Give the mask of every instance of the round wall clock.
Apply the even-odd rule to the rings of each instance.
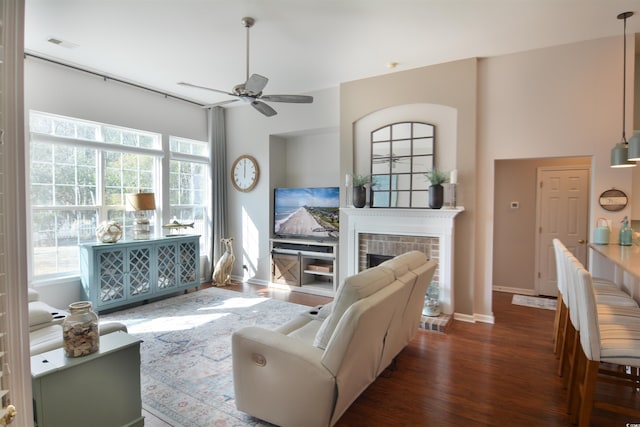
[[[242,192],[249,192],[256,186],[259,178],[259,167],[255,158],[249,155],[242,155],[237,158],[232,165],[231,174],[232,183],[235,189]]]
[[[623,191],[616,189],[605,190],[600,196],[599,199],[599,203],[602,208],[609,211],[619,211],[623,209],[627,206],[628,201],[628,197]]]

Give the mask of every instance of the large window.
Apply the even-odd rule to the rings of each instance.
[[[209,218],[210,182],[208,144],[200,141],[188,140],[183,138],[171,137],[170,142],[171,157],[170,164],[169,195],[169,215],[171,222],[176,221],[182,224],[193,224],[192,232],[201,236],[201,248],[205,246],[206,236],[210,235],[209,231],[211,226]]]
[[[156,193],[158,219],[150,212],[152,228],[162,225],[161,217],[163,194],[168,196],[169,215],[164,218],[175,218],[182,222],[195,222],[194,228],[184,232],[202,234],[208,231],[208,170],[207,143],[171,138],[171,159],[168,163],[170,188],[162,191],[163,158],[170,156],[162,150],[162,136],[157,134],[31,111],[30,116],[30,220],[31,245],[30,268],[32,278],[42,280],[50,277],[78,274],[78,243],[96,241],[95,230],[100,221],[115,220],[123,226],[123,239],[131,239],[133,220],[131,213],[125,211],[125,194],[139,191]],[[156,228],[151,234],[162,235],[161,231]]]

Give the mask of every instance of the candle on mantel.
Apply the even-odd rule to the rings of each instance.
[[[351,180],[352,182],[351,176],[350,174],[346,174],[345,177],[345,186],[348,187],[351,185]]]
[[[450,180],[449,180],[451,184],[457,184],[457,170],[455,169],[451,171],[450,176]]]

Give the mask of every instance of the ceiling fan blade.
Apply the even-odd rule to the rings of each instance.
[[[268,117],[271,117],[277,114],[277,113],[272,107],[265,103],[260,101],[254,100],[251,104],[254,108],[263,114]]]
[[[313,103],[313,97],[304,95],[264,95],[260,97],[261,100],[273,102],[299,103]]]
[[[211,88],[203,86],[193,84],[185,82],[178,82],[179,85],[190,87],[207,90],[215,92],[232,96],[237,96],[236,94],[229,92]]]
[[[265,77],[258,74],[252,74],[246,82],[244,88],[246,93],[250,95],[256,95],[260,94],[268,82],[268,78]]]

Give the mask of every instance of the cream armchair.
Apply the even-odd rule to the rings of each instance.
[[[248,327],[235,332],[232,337],[233,373],[236,404],[239,410],[281,426],[333,426],[349,406],[377,377],[412,338],[420,321],[426,288],[434,273],[437,263],[426,259],[424,253],[413,251],[395,258],[391,261],[347,278],[339,289],[333,303],[300,316],[276,330],[271,331],[258,327]]]

